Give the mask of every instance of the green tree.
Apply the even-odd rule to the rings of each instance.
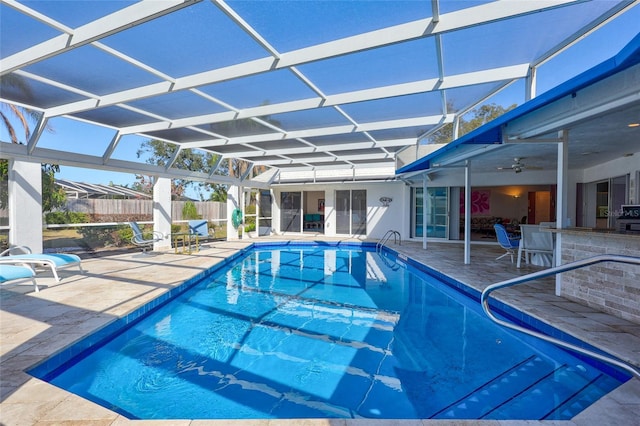
[[[192,201],[186,201],[182,209],[182,219],[187,220],[199,219],[202,217],[198,214],[196,206]]]
[[[51,164],[42,164],[42,208],[43,212],[49,212],[56,208],[64,206],[66,199],[66,194],[62,188],[55,185],[55,173],[59,172],[59,166]],[[8,167],[9,161],[2,159],[0,162],[0,180],[2,183],[0,186],[0,208],[8,208]]]
[[[12,143],[21,144],[29,140],[31,133],[30,124],[38,120],[40,115],[37,111],[32,110],[11,104],[2,102],[0,105],[0,119],[8,133]],[[31,89],[25,79],[18,75],[10,74],[0,77],[0,88],[2,89],[3,95],[8,96],[14,95],[20,98],[28,100],[33,97]],[[14,121],[18,121],[24,131],[24,140],[20,141]]]
[[[482,106],[471,111],[472,119],[466,120],[461,116],[458,137],[462,136],[515,108],[518,105],[514,104],[506,108],[492,103]],[[426,140],[430,143],[437,143],[442,144],[451,142],[453,139],[453,124],[449,123],[444,126],[440,129],[429,136]],[[447,108],[451,111],[456,110],[450,103]]]
[[[224,202],[228,201],[227,200],[228,185],[214,183],[213,184],[209,183],[208,185],[211,191],[209,199],[211,201]]]
[[[146,154],[150,156],[146,160],[147,163],[163,167],[167,166],[178,149],[177,145],[171,144],[158,140],[151,140],[143,142],[137,152],[138,159]],[[183,149],[179,153],[172,167],[184,170],[202,172],[211,169],[215,163],[217,156],[209,153],[199,153],[198,151],[190,149]],[[176,199],[183,196],[187,187],[193,187],[197,189],[203,188],[206,184],[182,179],[172,179],[172,198]],[[151,178],[139,175],[136,177],[138,182],[131,187],[143,192],[152,193],[152,188]]]

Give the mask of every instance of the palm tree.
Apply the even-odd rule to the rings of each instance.
[[[0,103],[0,118],[8,133],[12,144],[25,144],[31,136],[31,123],[36,122],[40,117],[40,113],[34,110],[6,103]],[[42,180],[43,196],[42,201],[43,211],[49,211],[64,204],[66,197],[63,189],[54,185],[54,174],[59,171],[59,166],[52,164],[42,164]],[[27,100],[33,97],[30,87],[24,79],[17,75],[9,74],[0,78],[0,89],[4,92],[15,92]],[[8,202],[8,160],[0,160],[0,204],[0,208],[7,208]],[[20,123],[24,130],[24,142],[19,139],[14,123]],[[47,130],[52,131],[51,127],[47,126]]]
[[[30,122],[37,121],[39,117],[39,112],[11,104],[4,103],[0,103],[0,118],[8,133],[13,144],[27,143],[31,135],[30,126]],[[4,92],[14,92],[19,93],[21,97],[28,99],[32,98],[31,88],[24,79],[17,75],[9,74],[4,76],[0,77],[0,89]],[[18,138],[14,124],[16,121],[22,124],[25,134],[25,140],[22,142]]]

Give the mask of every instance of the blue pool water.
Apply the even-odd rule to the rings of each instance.
[[[194,285],[166,304],[159,305],[100,343],[98,336],[87,339],[89,348],[78,355],[78,346],[31,372],[58,386],[134,419],[313,418],[322,417],[354,418],[569,419],[626,379],[621,374],[614,378],[589,363],[560,350],[495,326],[481,312],[478,302],[402,260],[394,260],[363,247],[326,247],[304,245],[250,250],[225,267],[197,279]]]

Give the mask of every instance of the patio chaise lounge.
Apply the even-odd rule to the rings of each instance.
[[[33,269],[37,267],[44,267],[50,269],[57,282],[61,280],[58,274],[58,270],[69,267],[78,266],[81,273],[84,273],[81,263],[81,259],[77,255],[60,253],[50,254],[39,253],[35,254],[31,252],[31,249],[25,246],[14,246],[0,253],[0,264],[9,265],[22,265],[27,266]],[[17,252],[22,254],[12,254]]]
[[[35,278],[35,273],[31,268],[23,266],[0,264],[0,283],[3,283],[19,279],[30,278],[33,284],[34,284],[35,292],[39,291]]]

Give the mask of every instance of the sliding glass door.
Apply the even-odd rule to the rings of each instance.
[[[302,232],[302,216],[301,212],[302,202],[302,192],[281,192],[281,219],[280,230],[283,232]]]
[[[448,192],[446,187],[429,187],[427,190],[427,237],[432,238],[448,238]],[[423,226],[423,218],[425,213],[423,210],[423,188],[412,188],[413,195],[412,200],[411,232],[412,237],[421,237],[424,235]]]
[[[367,211],[366,190],[340,190],[336,192],[336,234],[359,235],[366,235],[367,230],[366,228],[367,220],[366,215]]]

